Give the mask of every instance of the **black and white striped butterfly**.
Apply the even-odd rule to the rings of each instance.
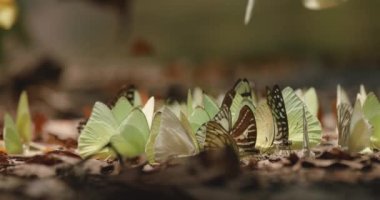
[[[251,154],[256,152],[255,145],[257,136],[257,132],[256,123],[253,112],[250,106],[246,105],[243,105],[240,111],[238,119],[236,123],[232,127],[231,122],[231,113],[226,105],[224,105],[219,112],[213,119],[201,126],[196,135],[199,143],[201,147],[205,150],[213,150],[222,148],[226,146],[231,146],[238,155],[243,156]]]
[[[274,117],[277,130],[275,136],[274,140],[274,144],[276,144],[280,146],[281,147],[290,147],[291,143],[289,140],[289,128],[287,115],[286,111],[285,104],[281,91],[278,85],[275,85],[272,90],[268,87],[267,88],[267,102],[269,106],[271,109],[273,117]]]

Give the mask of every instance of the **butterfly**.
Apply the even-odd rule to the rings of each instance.
[[[237,94],[241,96],[246,91],[250,93],[250,89],[249,84],[245,90],[240,90],[241,87],[235,84],[234,88],[228,91],[226,94],[219,112],[214,118],[200,127],[196,133],[199,146],[205,150],[210,150],[222,148],[226,146],[232,147],[238,155],[242,156],[256,152],[255,146],[257,133],[256,123],[253,112],[253,104],[250,98],[240,100],[240,104],[236,104],[236,107],[240,106],[239,109],[239,113],[235,124],[232,120],[232,113],[230,109]],[[236,83],[241,83],[241,80]]]
[[[232,123],[233,125],[237,121],[240,110],[242,107],[242,103],[245,101],[250,101],[249,107],[250,106],[252,110],[254,110],[257,103],[256,104],[256,99],[252,92],[252,90],[249,81],[246,79],[239,79],[235,84],[232,89],[227,92],[224,99],[222,103],[222,107],[224,105],[228,107],[230,110],[232,117]]]
[[[376,96],[373,92],[367,93],[365,90],[364,86],[361,86],[354,105],[354,107],[352,110],[349,100],[345,91],[338,85],[337,95],[337,99],[338,111],[338,130],[345,130],[345,137],[339,137],[339,140],[344,139],[344,141],[339,141],[339,144],[345,149],[351,152],[368,153],[372,152],[373,149],[379,148],[380,124],[380,103]],[[342,120],[342,110],[347,112],[345,112],[345,118],[350,120]],[[346,107],[341,107],[344,105]],[[346,108],[346,110],[342,109]]]
[[[18,104],[17,113],[16,124],[12,119],[9,114],[5,114],[4,121],[4,131],[3,129],[5,147],[8,154],[23,154],[23,145],[28,146],[31,141],[32,135],[32,123],[29,106],[27,92],[23,91],[20,96]]]
[[[347,140],[347,147],[348,151],[358,153],[371,152],[370,147],[370,140],[372,132],[372,127],[365,115],[363,111],[363,108],[359,99],[360,98],[357,98],[353,108],[352,115],[350,120],[349,129]]]
[[[337,102],[336,106],[337,112],[337,122],[338,140],[338,144],[343,148],[347,148],[348,144],[348,139],[350,130],[350,125],[352,113],[352,107],[346,92],[345,91],[339,84],[337,87]]]
[[[149,163],[153,164],[157,163],[161,163],[175,157],[191,156],[199,153],[199,147],[197,141],[190,125],[184,113],[180,113],[180,119],[176,118],[178,117],[167,107],[165,106],[155,113],[153,120],[152,126],[145,150]]]
[[[321,139],[322,129],[321,124],[318,119],[316,115],[311,112],[306,102],[299,97],[292,88],[288,87],[282,90],[282,95],[284,100],[289,129],[289,139],[292,143],[292,149],[299,149],[303,148],[304,140],[304,132],[306,128],[307,132],[310,147],[313,147],[320,143]],[[306,124],[306,127],[303,125]]]
[[[257,132],[256,149],[258,149],[262,152],[265,152],[271,148],[274,141],[275,129],[275,125],[273,120],[273,116],[271,110],[266,101],[267,100],[264,100],[260,102],[255,110],[254,114],[256,119],[257,127]]]
[[[275,85],[271,90],[268,86],[267,89],[267,102],[269,106],[270,107],[276,123],[276,131],[277,129],[274,139],[274,144],[278,145],[282,148],[287,148],[292,144],[289,140],[289,132],[288,121],[286,112],[285,103],[280,89],[278,85]]]
[[[297,89],[295,92],[300,99],[304,102],[308,109],[314,116],[318,116],[319,108],[318,96],[316,91],[314,87],[312,87],[306,90]]]
[[[121,95],[118,99],[112,106],[108,106],[100,102],[96,102],[94,106],[90,117],[84,126],[78,139],[78,150],[80,155],[84,158],[94,156],[101,159],[113,159],[117,155],[126,158],[134,157],[143,154],[145,151],[145,146],[149,136],[149,133],[153,118],[154,106],[154,99],[152,96],[143,107],[139,106],[132,106],[132,105],[125,95]]]
[[[216,117],[212,120],[208,122],[202,127],[201,127],[200,131],[205,132],[204,150],[213,150],[222,148],[226,146],[230,146],[238,155],[243,156],[255,153],[257,152],[255,148],[256,138],[257,134],[257,130],[253,112],[249,106],[244,106],[241,110],[238,122],[230,129],[230,116],[228,108],[224,107]]]

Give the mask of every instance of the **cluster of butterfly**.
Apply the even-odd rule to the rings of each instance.
[[[302,0],[303,5],[307,8],[313,10],[317,10],[329,8],[336,6],[347,1],[348,0]],[[245,19],[244,17],[245,24],[248,24],[251,18],[252,13],[255,3],[256,0],[248,0],[247,7],[246,5],[246,10]]]
[[[106,159],[118,156],[129,158],[145,153],[150,163],[160,163],[174,157],[190,156],[198,154],[199,152],[223,148],[229,146],[242,158],[259,154],[259,152],[270,152],[294,150],[301,149],[306,146],[312,147],[320,143],[322,128],[317,116],[318,108],[317,94],[313,88],[306,91],[295,91],[289,87],[281,91],[277,85],[271,89],[267,88],[266,98],[257,98],[252,91],[249,81],[241,78],[225,95],[221,103],[204,93],[199,89],[195,89],[193,93],[189,90],[187,104],[176,103],[169,105],[164,105],[154,113],[155,101],[152,96],[143,107],[139,93],[135,90],[126,90],[113,105],[109,106],[99,102],[95,103],[91,116],[82,130],[78,140],[78,151],[83,158],[94,157]]]
[[[338,140],[339,146],[352,152],[371,153],[375,149],[380,149],[380,103],[374,92],[367,93],[363,85],[360,88],[360,90],[356,97],[355,103],[353,107],[349,100],[348,96],[344,89],[338,85],[337,92],[337,126],[339,139]]]
[[[240,79],[218,102],[197,87],[193,92],[189,91],[186,103],[176,103],[159,106],[153,96],[143,105],[139,92],[134,88],[123,89],[116,99],[108,105],[99,102],[95,103],[90,117],[80,130],[80,135],[78,141],[78,152],[84,158],[113,159],[117,157],[130,158],[145,154],[150,163],[161,163],[173,157],[191,156],[203,151],[215,150],[229,146],[241,158],[268,153],[290,152],[288,150],[305,150],[320,144],[322,131],[321,125],[317,117],[319,108],[317,95],[315,89],[311,88],[305,91],[299,90],[294,91],[289,86],[282,90],[276,85],[272,88],[267,88],[266,98],[258,98],[252,90],[248,80]],[[362,85],[353,108],[346,93],[338,84],[337,91],[337,120],[338,144],[342,149],[357,153],[370,153],[376,149],[380,149],[380,103],[373,91],[368,94]],[[9,114],[5,114],[3,134],[5,150],[10,154],[27,154],[29,146],[33,146],[32,135],[32,124],[26,91],[20,97],[17,113],[16,124]],[[155,111],[155,106],[160,108]]]

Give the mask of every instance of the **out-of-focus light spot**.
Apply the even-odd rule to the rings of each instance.
[[[303,3],[306,8],[313,10],[319,10],[333,7],[338,5],[347,1],[348,0],[303,0]]]
[[[4,29],[8,30],[12,27],[16,20],[17,16],[17,6],[14,0],[0,0],[0,27]]]

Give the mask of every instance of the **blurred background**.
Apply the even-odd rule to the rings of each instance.
[[[201,86],[206,92],[216,95],[227,90],[238,78],[245,77],[252,81],[260,93],[267,85],[279,84],[283,87],[289,85],[293,87],[316,87],[325,110],[329,112],[334,103],[336,84],[340,83],[347,88],[352,97],[362,82],[371,90],[378,91],[380,70],[380,22],[380,0],[350,0],[336,7],[317,11],[306,9],[300,0],[257,0],[253,12],[251,22],[245,26],[243,22],[247,2],[243,0],[162,0],[158,1],[142,0],[1,0],[0,5],[0,21],[5,13],[13,9],[15,22],[11,27],[4,26],[0,31],[0,101],[2,105],[1,112],[14,108],[20,91],[27,88],[35,111],[54,117],[79,117],[86,113],[96,100],[107,101],[124,84],[134,84],[141,89],[145,96],[153,95],[164,98],[184,99],[188,87]]]

